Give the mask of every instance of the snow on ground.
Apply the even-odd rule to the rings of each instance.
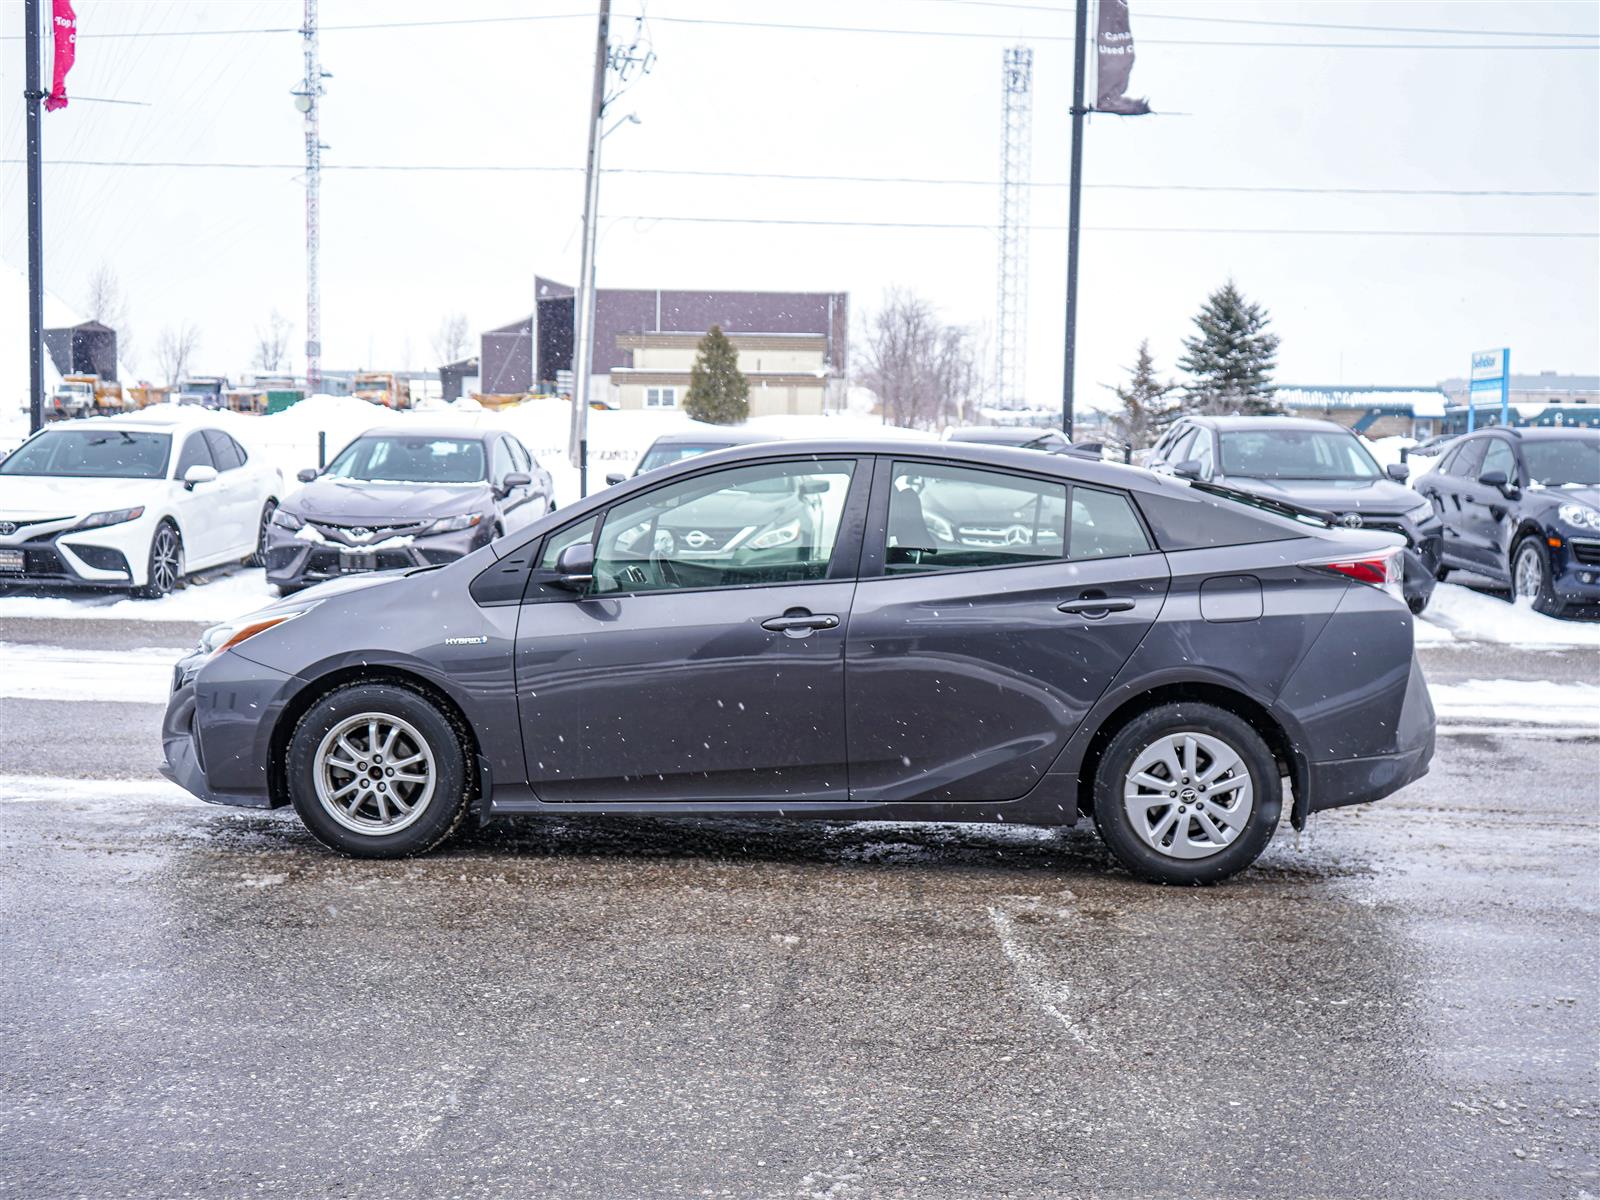
[[[33,596],[26,593],[0,597],[0,627],[5,620],[29,618],[197,622],[216,623],[257,610],[277,598],[276,590],[266,583],[264,570],[240,570],[203,583],[193,579],[183,588],[158,600],[135,599],[119,593],[86,592],[79,596]]]
[[[1600,685],[1585,683],[1558,683],[1549,681],[1496,679],[1492,680],[1474,680],[1453,684],[1430,683],[1429,690],[1440,723],[1486,722],[1498,725],[1551,725],[1567,727],[1593,735],[1600,732]]]
[[[1418,642],[1483,642],[1525,647],[1600,647],[1600,624],[1553,618],[1534,611],[1528,602],[1509,603],[1505,600],[1457,584],[1441,583],[1436,588],[1429,604],[1416,624]]]
[[[164,704],[171,690],[173,664],[187,652],[178,648],[147,648],[114,651],[0,643],[0,698],[38,700],[153,703]]]

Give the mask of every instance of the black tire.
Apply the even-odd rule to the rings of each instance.
[[[281,598],[293,595],[303,590],[306,585],[275,585],[276,594]]]
[[[1156,883],[1193,885],[1210,884],[1228,878],[1252,864],[1269,844],[1281,816],[1282,784],[1276,761],[1260,734],[1240,716],[1208,704],[1183,702],[1158,706],[1135,717],[1114,736],[1097,764],[1093,787],[1095,824],[1104,842],[1119,861],[1138,877]],[[1252,796],[1252,810],[1231,842],[1201,858],[1177,858],[1156,849],[1136,828],[1124,805],[1123,786],[1136,760],[1147,749],[1169,736],[1194,733],[1218,741],[1238,754],[1243,772],[1247,772]],[[1181,817],[1184,829],[1198,828],[1199,808]],[[1175,792],[1194,791],[1179,785]]]
[[[266,567],[266,542],[270,523],[278,505],[275,500],[270,499],[264,504],[258,527],[258,537],[255,552],[244,561],[247,567]]]
[[[1410,612],[1414,615],[1420,615],[1426,608],[1429,602],[1430,596],[1418,595],[1407,596],[1406,602]]]
[[[367,858],[396,858],[424,854],[452,836],[467,812],[469,777],[465,735],[431,700],[406,687],[388,683],[350,684],[331,693],[312,706],[298,722],[288,744],[287,777],[291,802],[309,831],[327,847],[345,855]],[[318,795],[317,754],[325,739],[343,724],[371,714],[407,724],[432,755],[432,791],[418,803],[419,813],[395,833],[386,833],[377,827],[360,832],[333,816]],[[377,813],[375,792],[370,802],[356,801],[371,818]],[[359,778],[377,768],[361,760],[363,771],[348,773]],[[374,783],[365,786],[381,789],[384,784],[381,774]],[[328,753],[342,753],[334,743]],[[346,776],[335,774],[335,782]]]
[[[1451,573],[1452,568],[1445,566],[1441,564],[1434,569],[1434,577],[1437,582],[1445,582]]]
[[[151,544],[147,561],[146,585],[135,590],[135,596],[146,599],[157,599],[169,594],[182,585],[184,576],[183,549],[181,536],[174,522],[163,518],[152,533]]]
[[[1559,616],[1564,607],[1554,593],[1549,557],[1539,537],[1528,534],[1517,542],[1510,560],[1510,573],[1513,602],[1524,596],[1531,597],[1534,611],[1551,616]],[[1537,585],[1531,592],[1526,590],[1520,575],[1525,555],[1537,565]]]

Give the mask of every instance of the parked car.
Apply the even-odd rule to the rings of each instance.
[[[1377,800],[1426,772],[1435,722],[1400,590],[1400,550],[1384,532],[1320,528],[1138,469],[1011,449],[881,440],[749,445],[665,467],[601,493],[442,567],[338,581],[211,630],[178,665],[163,732],[166,774],[208,802],[268,808],[291,804],[316,837],[345,854],[385,858],[430,850],[468,818],[521,814],[734,812],[789,817],[1071,824],[1087,813],[1121,862],[1148,879],[1181,884],[1216,881],[1249,865],[1273,836],[1287,776],[1296,828],[1315,810]],[[1018,515],[1019,534],[991,542],[945,541],[925,514],[927,496],[941,496],[953,526],[966,527],[996,508]],[[738,536],[690,553],[684,518],[703,508],[750,514]],[[792,536],[792,504],[812,501],[815,524]],[[958,491],[983,509],[973,521],[956,504]],[[782,497],[777,511],[750,504],[751,495]]]
[[[1454,569],[1465,569],[1508,584],[1517,598],[1528,598],[1537,610],[1551,615],[1600,606],[1600,429],[1514,428],[1487,429],[1457,439],[1435,470],[1419,478],[1415,488],[1439,514],[1443,527],[1439,577]]]
[[[462,557],[497,537],[517,532],[556,508],[551,477],[516,438],[500,431],[407,426],[373,428],[352,441],[321,471],[306,469],[298,476],[305,486],[287,498],[274,514],[265,539],[266,577],[283,595],[341,575],[439,564]]]
[[[1410,468],[1399,463],[1382,470],[1360,439],[1346,428],[1330,421],[1284,417],[1194,417],[1176,421],[1151,450],[1144,464],[1154,471],[1175,474],[1286,502],[1319,513],[1342,527],[1379,529],[1397,534],[1406,541],[1404,595],[1414,614],[1423,611],[1434,589],[1442,528],[1432,506],[1406,484]]]
[[[1066,454],[1078,457],[1097,459],[1103,457],[1098,443],[1093,448],[1074,445],[1060,430],[1034,427],[1014,426],[974,426],[953,428],[947,435],[947,441],[1006,446]]]
[[[632,473],[633,478],[649,471],[709,452],[732,447],[779,440],[777,435],[736,426],[723,427],[710,427],[661,435],[647,448]],[[630,476],[625,473],[611,473],[606,476],[607,485],[613,486],[625,482]]]
[[[230,434],[202,419],[163,420],[145,415],[53,423],[32,436],[0,463],[0,585],[109,587],[155,598],[179,587],[188,572],[260,555],[266,527],[284,487],[280,471],[256,460]]]

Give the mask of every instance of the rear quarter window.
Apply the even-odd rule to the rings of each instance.
[[[1134,499],[1144,516],[1160,550],[1172,551],[1288,540],[1305,536],[1314,530],[1286,518],[1174,483],[1169,487],[1161,487],[1135,493]]]

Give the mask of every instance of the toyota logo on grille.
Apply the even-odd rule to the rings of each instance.
[[[1344,514],[1338,518],[1338,524],[1343,527],[1349,529],[1355,529],[1363,527],[1363,521],[1360,515],[1352,512]]]
[[[700,530],[694,530],[685,535],[684,541],[687,546],[693,549],[701,549],[713,541],[711,536]]]
[[[366,540],[373,536],[373,529],[366,527],[353,527],[348,530],[348,534],[352,539],[359,540]]]
[[[0,521],[0,536],[8,536],[15,533],[18,527],[15,522],[7,521]]]

